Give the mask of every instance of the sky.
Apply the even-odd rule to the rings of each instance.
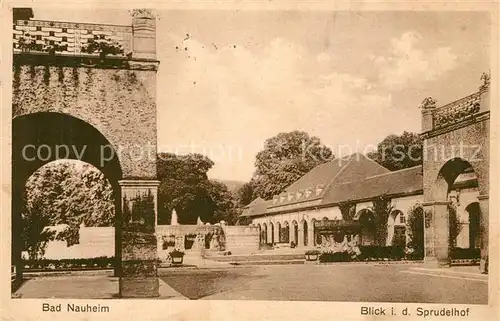
[[[208,173],[211,178],[248,181],[254,172],[255,154],[263,148],[265,140],[281,132],[301,130],[318,137],[338,156],[368,151],[389,134],[400,134],[404,131],[419,132],[421,119],[419,104],[427,95],[437,99],[438,104],[445,104],[476,91],[480,83],[480,74],[489,70],[490,33],[489,16],[479,12],[408,12],[298,11],[165,10],[157,12],[157,55],[160,65],[157,77],[158,150],[179,153],[196,152],[205,154],[216,163]],[[131,17],[126,10],[89,10],[67,11],[34,9],[34,19],[131,25]]]

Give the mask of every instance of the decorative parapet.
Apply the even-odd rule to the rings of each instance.
[[[473,94],[460,99],[456,101],[446,105],[435,109],[432,114],[433,121],[433,125],[434,129],[454,124],[460,122],[469,118],[480,112],[481,108],[481,97],[482,91]]]
[[[109,25],[65,22],[34,20],[16,20],[13,26],[13,49],[15,53],[26,52],[52,53],[52,54],[72,56],[98,56],[131,57],[133,48],[133,33],[132,26]]]

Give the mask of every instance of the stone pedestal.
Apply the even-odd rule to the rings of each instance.
[[[142,180],[123,180],[118,182],[121,186],[122,202],[122,230],[121,239],[122,243],[121,264],[121,273],[119,281],[119,296],[126,298],[146,298],[159,296],[159,284],[157,274],[157,240],[155,232],[157,205],[157,193],[158,181]]]
[[[481,252],[480,269],[481,273],[488,273],[489,249],[489,199],[488,195],[480,195],[478,197],[481,214],[480,212],[480,236]]]
[[[432,202],[428,202],[424,204],[424,211],[425,243],[424,260],[427,264],[442,267],[449,267],[451,263],[449,255],[449,224],[448,201],[434,201]]]

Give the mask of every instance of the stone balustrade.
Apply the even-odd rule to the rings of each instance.
[[[467,119],[480,112],[481,108],[481,96],[482,92],[480,91],[468,96],[467,96],[449,104],[443,106],[435,109],[432,114],[433,122],[434,129],[454,124]]]
[[[49,21],[35,20],[16,20],[13,26],[13,47],[14,53],[26,52],[43,53],[48,53],[52,52],[57,55],[78,56],[97,56],[102,55],[103,48],[106,48],[106,56],[123,57],[131,57],[133,48],[133,26],[112,25],[81,23]]]

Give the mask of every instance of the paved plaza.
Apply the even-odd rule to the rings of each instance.
[[[252,300],[342,301],[375,302],[451,303],[456,304],[487,304],[488,292],[487,276],[476,273],[477,267],[473,269],[461,268],[459,272],[450,269],[444,272],[426,268],[420,265],[392,264],[330,264],[326,265],[293,264],[287,265],[252,266],[229,269],[195,270],[166,272],[160,277],[177,291],[191,299]]]
[[[316,301],[399,302],[422,303],[478,304],[487,304],[488,296],[487,275],[479,274],[477,267],[459,267],[447,269],[429,269],[421,264],[365,264],[337,263],[320,265],[307,264],[256,265],[201,268],[163,268],[159,269],[160,281],[160,299],[252,300]],[[118,290],[118,280],[102,272],[100,275],[83,275],[33,276],[15,293],[14,297],[31,298],[114,298]]]

